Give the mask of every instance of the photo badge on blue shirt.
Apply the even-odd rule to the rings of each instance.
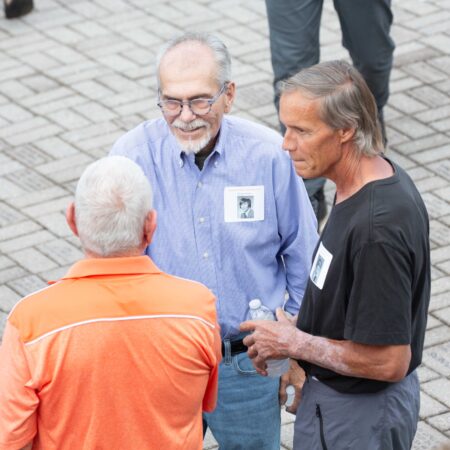
[[[260,221],[264,220],[264,185],[259,185],[257,186],[232,186],[224,188],[224,218],[225,222],[241,222]]]
[[[313,283],[320,289],[322,289],[330,266],[333,256],[324,246],[321,241],[313,262],[310,274],[310,278]]]

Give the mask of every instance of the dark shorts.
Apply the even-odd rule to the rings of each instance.
[[[371,394],[343,394],[310,377],[305,382],[302,393],[302,398],[296,417],[294,436],[294,450],[351,450],[410,450],[416,430],[419,417],[420,395],[419,382],[415,371],[401,381],[393,384],[380,392]]]

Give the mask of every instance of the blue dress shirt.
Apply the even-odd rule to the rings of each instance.
[[[284,308],[293,315],[298,312],[309,274],[312,254],[317,241],[317,223],[301,178],[296,175],[289,157],[281,148],[282,139],[276,132],[260,125],[232,116],[224,116],[215,148],[206,160],[202,171],[195,165],[194,156],[182,152],[164,119],[151,120],[141,124],[120,138],[113,147],[111,154],[127,156],[141,166],[154,191],[154,207],[158,213],[158,226],[147,253],[162,270],[171,274],[201,282],[213,292],[217,299],[217,309],[223,339],[239,334],[239,324],[248,318],[248,302],[257,297],[272,311],[284,304],[286,291],[290,294]],[[264,186],[261,197],[263,220],[247,219],[229,221],[224,210],[226,188],[232,187],[238,190],[240,186]]]

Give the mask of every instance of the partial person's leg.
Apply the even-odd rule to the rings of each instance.
[[[311,385],[312,381],[310,377],[307,377],[303,385],[301,400],[297,412],[294,427],[294,435],[293,450],[323,450],[322,444],[318,438],[318,420],[316,414],[316,403],[317,403],[314,392]]]
[[[323,0],[266,0],[266,4],[269,27],[269,31],[272,66],[274,74],[275,106],[279,109],[279,92],[277,87],[279,82],[293,75],[303,68],[309,67],[319,62],[320,55],[319,32]]]
[[[24,15],[29,13],[33,8],[33,0],[4,0],[4,10],[6,18],[8,19],[20,17]]]
[[[274,76],[274,102],[278,112],[279,108],[279,82],[290,77],[302,69],[309,67],[319,62],[320,56],[320,45],[319,38],[320,24],[323,2],[322,0],[266,0],[266,4],[269,26],[271,57]],[[322,220],[326,214],[326,205],[323,188],[325,184],[324,177],[311,180],[304,180],[307,191],[318,221]],[[283,135],[285,131],[284,127],[280,122],[280,128]]]
[[[420,400],[420,387],[417,373],[414,371],[400,382],[393,385],[387,389],[386,402],[385,425],[381,434],[379,449],[394,450],[409,450],[412,446],[419,418]]]
[[[409,450],[412,444],[417,425],[420,393],[416,374],[414,373],[398,383],[395,383],[383,390],[372,394],[345,394],[337,392],[324,384],[309,377],[305,383],[302,393],[302,398],[296,418],[294,433],[294,450],[320,450],[324,448],[336,450],[353,449],[376,450]]]
[[[273,378],[263,377],[256,373],[246,353],[241,353],[228,360],[226,356],[220,365],[219,372],[219,379],[218,400],[216,409],[211,413],[204,414],[207,424],[218,443],[220,449],[229,450],[280,450],[280,431],[281,423],[279,402],[278,398],[279,378]]]
[[[379,431],[382,427],[384,422],[384,410],[385,400],[383,395],[375,394],[346,394],[340,393],[318,381],[308,377],[305,395],[300,404],[300,409],[297,414],[294,432],[294,450],[321,450],[326,448],[330,450],[358,449],[371,450],[389,450],[378,447]],[[302,408],[302,404],[306,400],[308,406],[306,415]]]
[[[395,46],[390,34],[393,17],[391,6],[391,0],[333,0],[341,24],[344,46],[349,52],[355,66],[362,74],[375,98],[377,105],[384,138],[385,134],[383,116],[383,108],[387,103],[389,95],[389,82],[393,61],[393,54]]]
[[[327,179],[321,177],[319,178],[303,179],[311,204],[317,219],[319,228],[322,220],[326,217],[327,212],[327,208],[324,190],[324,186]]]

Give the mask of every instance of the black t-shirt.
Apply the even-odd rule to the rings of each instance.
[[[297,322],[298,328],[313,335],[339,340],[350,340],[357,343],[377,345],[392,345],[411,344],[412,357],[408,373],[415,369],[421,361],[430,293],[430,263],[428,215],[421,197],[408,175],[399,167],[391,162],[396,173],[391,177],[369,183],[350,198],[334,206],[315,252],[309,280]],[[390,383],[360,378],[342,376],[332,371],[303,361],[299,361],[306,371],[337,391],[349,393],[376,392],[386,387]]]

